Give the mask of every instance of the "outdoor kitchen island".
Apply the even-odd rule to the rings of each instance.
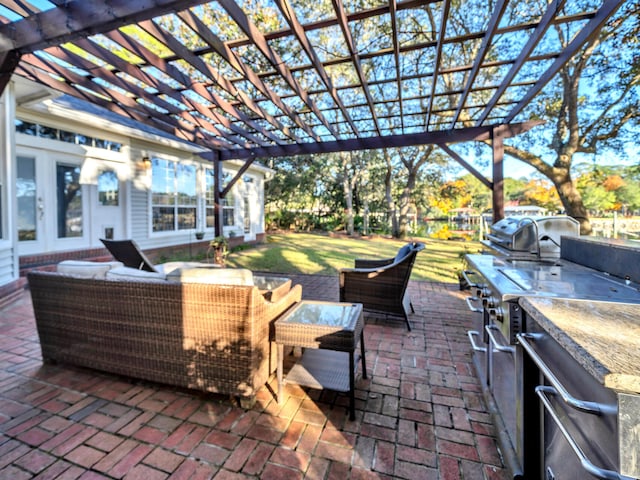
[[[523,297],[518,301],[527,319],[527,332],[519,334],[515,354],[522,366],[522,377],[518,383],[522,390],[525,438],[524,464],[533,467],[533,476],[526,474],[526,478],[640,478],[640,305],[575,299]]]
[[[639,408],[632,400],[637,397],[620,396],[604,381],[605,375],[584,366],[574,358],[566,344],[558,341],[541,327],[533,313],[523,309],[524,301],[549,300],[557,307],[551,317],[561,326],[567,328],[563,338],[573,331],[566,326],[588,325],[593,315],[600,313],[598,334],[591,338],[609,358],[606,362],[594,353],[592,344],[586,351],[604,366],[616,366],[619,358],[627,358],[627,351],[638,346],[626,343],[637,335],[637,330],[614,323],[620,320],[620,309],[626,308],[633,315],[640,311],[640,243],[569,236],[562,236],[559,257],[533,260],[509,255],[470,254],[466,256],[471,295],[467,301],[474,314],[473,327],[468,333],[473,350],[473,358],[488,406],[494,420],[503,457],[514,478],[540,479],[629,478],[619,473],[619,454],[629,454],[620,442],[618,422],[624,419],[638,429]],[[566,428],[557,426],[556,417],[570,420],[569,434],[578,441],[561,442]],[[624,363],[626,369],[609,368],[612,372],[625,373],[627,380],[634,376],[634,361]],[[575,315],[569,315],[552,302],[575,302]],[[578,461],[575,452],[593,452]],[[593,470],[586,474],[584,464],[600,467]],[[606,270],[598,261],[607,259]],[[622,407],[635,404],[632,411]],[[536,363],[539,356],[548,360]],[[597,445],[605,445],[602,454]],[[549,378],[562,379],[552,383]],[[582,416],[575,419],[576,411]]]

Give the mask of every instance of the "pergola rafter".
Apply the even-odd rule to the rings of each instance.
[[[360,136],[359,132],[349,113],[346,109],[333,83],[319,57],[310,42],[291,5],[288,0],[275,0],[281,12],[289,24],[297,39],[306,53],[325,86],[355,135]]]
[[[265,57],[278,72],[286,82],[296,93],[304,103],[316,116],[327,129],[334,137],[338,138],[338,134],[320,111],[313,100],[309,96],[292,74],[285,61],[271,47],[257,27],[253,24],[239,6],[232,0],[219,0],[219,2],[227,12],[234,20],[247,36],[252,39],[254,43]],[[310,133],[315,140],[319,141],[319,136]]]
[[[285,0],[255,0],[251,8],[269,8],[275,17],[266,22],[234,0],[52,0],[41,4],[0,0],[0,92],[15,73],[211,150],[206,157],[216,161],[245,160],[245,170],[255,158],[429,144],[449,145],[461,141],[492,141],[494,146],[493,181],[486,180],[499,195],[501,190],[503,139],[536,125],[527,121],[526,108],[550,81],[594,37],[625,0],[595,0],[588,11],[575,2],[556,1],[531,4],[525,19],[518,0],[497,0],[492,9],[463,10],[475,5],[447,0],[390,0],[374,7],[360,8],[339,0],[331,0],[332,12],[314,16],[314,7]],[[556,24],[572,32],[572,41],[565,45],[548,38]],[[474,58],[462,59],[455,52],[467,51],[473,46]],[[170,30],[169,23],[184,28],[178,35]],[[433,32],[421,26],[435,18]],[[229,190],[216,189],[217,200]],[[356,35],[364,25],[372,31]],[[38,11],[35,5],[46,5],[46,10]],[[456,158],[467,169],[464,159]]]
[[[138,26],[163,43],[189,65],[197,70],[213,82],[217,84],[224,90],[233,96],[242,96],[232,83],[199,57],[193,54],[188,48],[183,45],[168,32],[155,24],[154,22],[148,20],[139,23]],[[245,124],[276,143],[280,143],[280,139],[255,123],[250,117],[240,110],[231,106],[228,101],[217,95],[211,93],[210,96],[216,105],[223,109],[228,114],[245,123]],[[245,98],[244,104],[257,113],[263,113],[252,100]],[[166,69],[174,72],[178,69],[165,64]],[[253,142],[262,145],[263,141],[254,139]],[[146,51],[145,58],[149,58],[152,52]],[[193,82],[191,81],[185,85],[190,86]],[[157,65],[160,62],[157,61],[151,64]]]
[[[333,6],[337,16],[353,65],[355,69],[368,106],[371,113],[371,120],[373,123],[375,132],[379,135],[380,129],[375,108],[373,99],[364,73],[362,67],[359,54],[349,27],[345,10],[342,0],[332,0]]]
[[[488,25],[480,47],[478,51],[474,62],[468,75],[467,81],[460,101],[451,121],[451,128],[454,128],[469,94],[487,54],[499,24],[507,7],[508,0],[499,0],[496,4]]]
[[[426,115],[426,122],[427,130],[430,123],[435,95],[437,88],[437,84],[443,47],[445,38],[446,28],[450,6],[451,5],[450,0],[443,0],[443,11],[441,15],[440,27],[438,37],[436,44],[436,52],[433,71],[431,77],[431,85],[430,94],[428,98],[428,105]]]
[[[393,52],[396,74],[395,84],[398,92],[398,98],[400,115],[399,118],[401,129],[404,129],[404,118],[403,97],[402,78],[403,78],[400,60],[400,44],[398,36],[398,28],[397,13],[398,9],[396,0],[389,0],[389,12],[391,17]]]
[[[234,68],[266,97],[270,100],[292,120],[295,124],[304,129],[305,125],[298,115],[285,104],[280,97],[267,86],[253,70],[236,55],[234,51],[230,48],[216,35],[195,15],[189,9],[178,14],[179,17],[191,28],[200,35],[202,39],[208,43],[210,47],[228,63]],[[263,112],[264,117],[285,135],[295,141],[301,141],[298,137],[292,133],[290,129],[273,118],[273,116]],[[254,103],[252,98],[248,104]]]

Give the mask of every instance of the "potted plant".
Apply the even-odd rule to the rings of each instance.
[[[211,240],[207,254],[207,258],[209,258],[212,251],[213,253],[213,263],[223,266],[225,266],[225,259],[227,255],[228,251],[228,241],[224,236],[220,235]]]
[[[204,237],[204,232],[202,231],[197,231],[195,234],[196,239],[198,240],[202,240]]]

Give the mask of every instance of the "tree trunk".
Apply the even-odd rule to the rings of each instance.
[[[408,216],[411,203],[411,195],[415,187],[417,173],[415,169],[411,169],[408,173],[407,183],[401,194],[399,201],[400,205],[399,210],[399,233],[397,238],[405,239],[409,233],[409,221]]]
[[[396,207],[392,192],[393,172],[393,168],[389,152],[385,148],[384,153],[387,169],[386,167],[385,182],[385,199],[387,206],[392,236],[395,238],[399,237],[399,228]]]
[[[342,160],[343,180],[343,188],[345,200],[345,228],[348,235],[354,235],[354,223],[353,200],[353,182],[349,170],[349,155],[342,153],[341,156]]]
[[[581,195],[571,178],[568,171],[563,176],[556,175],[553,181],[559,196],[565,209],[566,214],[577,220],[580,224],[580,235],[590,235],[592,228],[589,219],[587,210],[584,205]]]
[[[368,199],[364,198],[363,213],[363,234],[368,236],[369,232],[369,206]]]

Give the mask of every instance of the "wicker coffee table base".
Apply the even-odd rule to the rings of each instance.
[[[283,373],[284,345],[304,347],[304,354],[286,375],[286,382],[318,389],[327,389],[349,393],[350,404],[349,411],[351,420],[355,420],[355,378],[358,356],[361,361],[363,378],[367,379],[363,325],[362,308],[360,304],[353,304],[352,322],[343,328],[332,325],[330,321],[325,326],[321,322],[310,328],[308,324],[294,322],[290,320],[276,321],[276,342],[278,347],[277,374],[278,387],[277,399],[280,404],[283,400],[282,386],[285,381]],[[301,302],[310,305],[324,305],[320,302]],[[357,343],[360,343],[360,355],[357,355]],[[326,302],[325,306],[339,305]],[[331,331],[323,332],[323,328]]]

